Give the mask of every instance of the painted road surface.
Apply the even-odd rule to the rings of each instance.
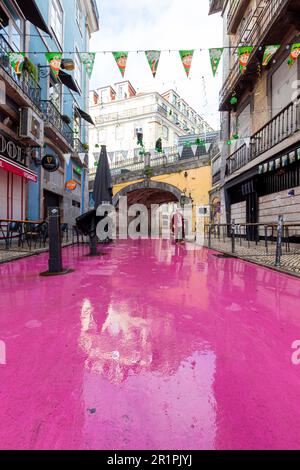
[[[300,280],[238,260],[219,258],[204,248],[195,250],[191,245],[175,247],[169,241],[125,240],[100,249],[106,255],[95,258],[85,257],[89,247],[75,246],[64,249],[64,266],[74,268],[74,272],[65,276],[42,278],[37,273],[47,270],[47,254],[0,265],[0,342],[5,345],[6,361],[0,365],[0,448],[5,449],[300,449],[300,366],[292,363],[292,343],[300,337]]]

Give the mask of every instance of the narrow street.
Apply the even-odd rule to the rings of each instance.
[[[1,340],[6,344],[6,364],[0,365],[0,440],[2,449],[276,449],[294,449],[300,447],[300,410],[299,406],[300,366],[292,363],[292,343],[300,337],[299,301],[300,283],[298,279],[237,259],[223,258],[215,252],[188,244],[175,246],[168,240],[122,240],[98,248],[104,255],[94,258],[87,257],[88,247],[83,245],[63,248],[64,266],[75,270],[66,276],[40,277],[39,273],[47,268],[48,254],[43,254],[0,265],[0,322]]]

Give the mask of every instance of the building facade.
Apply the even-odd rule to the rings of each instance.
[[[158,139],[162,138],[162,146],[166,154],[174,152],[174,147],[178,146],[179,138],[188,133],[192,135],[212,131],[211,127],[172,89],[162,94],[154,92],[137,94],[130,82],[124,81],[111,86],[101,88],[90,93],[90,113],[96,125],[90,128],[90,161],[92,166],[99,156],[99,145],[106,144],[111,163],[116,164],[128,160],[139,161],[141,148],[137,144],[137,133],[142,131],[145,150],[153,155],[155,154],[156,143]]]
[[[220,181],[222,221],[228,223],[233,219],[238,223],[275,223],[279,214],[284,214],[285,223],[292,223],[300,220],[300,132],[299,93],[300,61],[290,64],[291,44],[299,42],[299,31],[300,5],[298,1],[288,0],[217,1],[211,0],[210,5],[210,14],[221,12],[224,24],[224,59],[223,85],[220,94],[220,109],[222,117],[222,137],[224,141],[231,141],[232,145],[223,145]],[[237,50],[240,45],[254,45],[245,74],[240,73]],[[266,45],[281,45],[266,67],[261,64]],[[232,139],[232,135],[239,135],[236,141]]]
[[[88,107],[88,76],[80,59],[79,53],[88,51],[90,35],[99,29],[99,14],[94,0],[29,0],[25,2],[18,0],[2,0],[0,8],[0,75],[3,92],[3,99],[0,103],[1,122],[0,127],[2,147],[0,147],[2,164],[0,168],[0,218],[14,219],[45,220],[49,206],[57,206],[61,208],[63,222],[72,224],[75,217],[85,210],[88,204],[88,146],[88,124],[85,120]],[[45,56],[46,52],[61,52],[63,61],[58,77],[52,72]],[[17,74],[9,59],[9,54],[15,52],[25,52],[26,59],[22,72]],[[41,161],[44,156],[53,156],[58,159],[59,169],[51,173],[42,168]],[[65,188],[66,181],[73,179],[76,183],[76,188],[72,191]],[[69,66],[74,63],[74,70]]]

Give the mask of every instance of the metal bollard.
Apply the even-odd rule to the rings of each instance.
[[[277,233],[276,252],[275,265],[276,267],[280,267],[281,265],[282,245],[282,241],[283,221],[283,216],[279,214],[278,218]]]
[[[212,225],[208,224],[208,247],[211,248],[211,226]]]
[[[62,261],[61,231],[60,216],[60,212],[59,208],[53,207],[55,208],[49,208],[48,217],[48,226],[49,246],[49,250],[48,271],[39,274],[42,276],[49,276],[53,275],[66,274],[73,271],[72,270],[63,268]]]
[[[231,223],[231,241],[232,249],[232,253],[235,253],[235,230],[236,232],[235,220],[233,219]]]

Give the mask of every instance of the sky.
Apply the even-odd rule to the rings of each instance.
[[[100,31],[92,35],[90,51],[107,51],[167,50],[162,52],[156,78],[153,79],[147,60],[143,52],[135,52],[129,53],[124,80],[130,80],[137,92],[157,91],[161,93],[171,88],[175,89],[214,129],[219,129],[218,96],[221,85],[222,69],[222,60],[215,79],[212,74],[209,58],[208,48],[222,47],[222,22],[220,14],[208,16],[209,0],[97,0],[100,19]],[[97,54],[90,87],[94,89],[121,81],[122,77],[111,53]],[[177,51],[169,52],[169,50],[202,49],[206,50],[195,50],[190,76],[187,78]]]

